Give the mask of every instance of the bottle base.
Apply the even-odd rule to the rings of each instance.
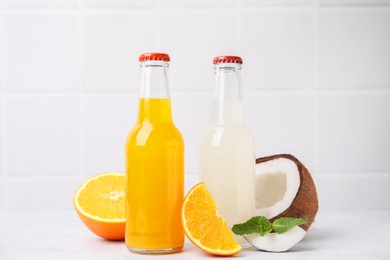
[[[136,248],[128,246],[127,247],[127,248],[130,252],[138,254],[149,255],[157,255],[168,254],[172,254],[177,253],[181,251],[183,247],[169,248],[154,249],[142,248]]]

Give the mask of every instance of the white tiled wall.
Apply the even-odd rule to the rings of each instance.
[[[313,96],[307,93],[293,92],[283,92],[259,93],[250,91],[246,93],[246,118],[250,128],[255,136],[257,146],[256,149],[258,156],[263,156],[280,153],[290,153],[303,160],[307,167],[315,172],[316,161],[316,149],[315,121],[316,115],[313,111],[315,107]]]
[[[72,92],[80,89],[80,77],[78,47],[79,40],[78,27],[78,18],[77,14],[58,13],[51,11],[34,12],[28,11],[20,11],[14,12],[10,11],[5,13],[4,20],[5,25],[3,34],[4,40],[4,57],[5,65],[4,74],[6,89],[8,93],[15,92],[52,92],[56,91],[60,92]]]
[[[291,153],[303,161],[312,173],[318,187],[321,209],[390,209],[390,75],[390,0],[197,0],[134,0],[0,0],[0,211],[45,210],[68,210],[72,208],[72,197],[75,190],[86,177],[103,172],[124,170],[123,147],[128,131],[136,120],[139,79],[138,55],[143,52],[156,51],[168,52],[171,56],[170,78],[174,121],[182,132],[186,145],[186,161],[187,187],[197,181],[200,136],[208,121],[213,85],[212,57],[225,54],[240,55],[244,58],[243,78],[246,118],[256,140],[258,157],[278,153]]]
[[[245,8],[242,12],[241,40],[242,54],[247,59],[245,70],[247,86],[252,89],[268,89],[272,90],[285,89],[312,89],[315,87],[316,67],[315,53],[316,29],[316,17],[312,7],[303,7],[301,8]]]
[[[390,28],[390,5],[389,7],[351,8],[324,8],[319,10],[319,22],[318,26],[319,38],[319,87],[339,89],[345,88],[350,89],[382,89],[388,89],[390,80],[390,50],[389,52],[390,40],[389,34]]]
[[[138,103],[136,94],[120,93],[110,93],[100,94],[87,95],[84,102],[85,105],[84,120],[84,159],[85,164],[84,173],[89,176],[97,173],[115,170],[124,171],[123,158],[124,160],[123,149],[124,143],[128,133],[137,117],[137,113]]]
[[[320,171],[327,172],[346,172],[351,173],[368,172],[372,171],[377,172],[388,172],[390,167],[390,93],[387,91],[368,92],[348,91],[333,92],[321,93],[318,98],[318,115],[319,119],[318,128],[318,148],[319,152],[318,157],[318,166]]]
[[[66,95],[32,94],[25,94],[22,96],[7,95],[6,104],[6,119],[5,123],[6,147],[7,175],[11,177],[14,176],[38,176],[42,175],[55,176],[66,175],[64,176],[79,175],[81,168],[81,162],[82,156],[80,144],[82,143],[81,137],[80,98]]]
[[[155,48],[157,18],[155,13],[150,10],[123,10],[105,11],[99,10],[88,10],[83,13],[81,24],[82,36],[82,56],[83,86],[85,91],[92,92],[115,92],[119,91],[123,92],[134,91],[138,90],[139,67],[137,61],[138,55],[146,50],[151,50]]]

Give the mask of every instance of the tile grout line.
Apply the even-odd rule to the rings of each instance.
[[[242,50],[242,5],[240,1],[241,0],[237,0],[238,10],[237,19],[237,43],[239,56],[241,56]]]
[[[313,103],[314,107],[313,111],[314,131],[314,168],[314,172],[318,172],[319,170],[319,117],[319,105],[318,107],[319,99],[318,101],[319,95],[319,56],[319,1],[315,0],[314,5],[315,3],[314,10],[314,24],[315,28],[314,45],[314,58],[315,62],[314,64],[315,68],[314,73],[315,73],[314,78],[314,82]]]
[[[129,95],[138,94],[138,91],[85,91],[85,88],[83,91],[75,92],[52,92],[48,91],[30,92],[26,91],[14,92],[8,92],[7,95],[9,97],[31,97],[35,96],[46,97],[79,97],[82,92],[84,96],[93,95]],[[316,93],[326,94],[335,93],[365,93],[386,94],[390,94],[390,88],[327,88],[321,88],[319,86],[316,90]],[[305,94],[312,93],[314,89],[306,88],[290,88],[292,89],[284,88],[279,89],[265,88],[259,89],[251,87],[247,87],[247,91],[259,93],[296,93]],[[201,90],[197,89],[180,90],[176,89],[175,92],[182,94],[186,93],[188,94],[201,93],[205,93],[210,90],[205,89]],[[315,81],[314,85],[315,87],[317,83]]]
[[[85,130],[85,104],[86,100],[85,96],[84,75],[84,59],[83,53],[84,43],[83,38],[84,26],[84,22],[83,0],[78,1],[79,6],[78,11],[78,55],[79,71],[80,75],[79,76],[79,89],[80,111],[79,115],[80,129],[80,142],[79,140],[80,145],[79,150],[80,148],[80,171],[79,175],[83,176],[86,175],[86,162],[85,157],[86,159],[85,138],[86,135]]]
[[[356,10],[375,9],[380,9],[387,10],[390,8],[390,4],[365,4],[367,5],[362,4],[358,4],[352,5],[354,4],[347,5],[349,4],[331,5],[324,5],[318,4],[317,7],[322,9],[329,10],[334,10],[338,11],[343,10]],[[319,0],[315,1],[318,2],[318,1]]]
[[[158,0],[157,3],[157,5],[154,12],[155,12],[155,49],[161,51],[159,50],[163,51],[165,50],[161,50],[160,33],[159,34],[160,29],[160,25],[159,21],[161,20],[161,16],[162,8],[161,0]]]
[[[79,3],[79,7],[8,7],[4,7],[2,11],[9,13],[18,13],[27,12],[25,13],[44,12],[69,13],[77,13],[81,7],[84,11],[101,13],[108,12],[120,12],[149,11],[156,8],[159,9],[175,11],[184,11],[188,10],[199,11],[230,11],[234,10],[238,7],[248,10],[252,9],[256,10],[260,9],[265,10],[292,10],[305,9],[315,7],[325,9],[343,10],[348,9],[381,9],[386,10],[390,9],[390,4],[346,4],[324,5],[318,4],[318,0],[315,0],[313,4],[300,4],[296,5],[280,4],[261,4],[245,5],[239,0],[237,2],[234,6],[229,6],[201,7],[186,6],[176,7],[169,7],[162,5],[160,0],[158,0],[156,6],[147,6],[143,7],[137,6],[117,6],[111,7],[107,6],[103,7],[91,7],[85,6],[82,0]]]
[[[3,189],[3,204],[2,211],[6,212],[8,207],[8,180],[6,154],[7,154],[6,129],[6,108],[7,110],[6,101],[6,86],[5,75],[3,75],[1,79],[1,98],[2,118],[1,116],[2,134],[1,136],[2,140],[2,146],[1,150],[3,159],[2,166],[2,173],[3,181],[2,185]],[[1,45],[0,54],[1,58],[0,60],[1,64],[0,67],[4,70],[6,66],[4,57],[5,51],[5,39],[6,38],[2,37],[0,47]],[[0,20],[1,18],[0,24],[1,28],[0,29],[1,32],[5,33],[5,13],[3,9],[0,12]]]
[[[390,178],[390,172],[388,171],[318,171],[316,177],[333,178],[348,178],[365,177],[369,178],[373,176],[378,177]]]

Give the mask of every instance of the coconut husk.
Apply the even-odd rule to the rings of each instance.
[[[286,217],[303,218],[306,222],[306,224],[300,226],[307,231],[313,222],[318,211],[318,198],[316,188],[313,180],[310,173],[304,165],[296,158],[292,155],[288,154],[278,154],[276,155],[269,156],[256,159],[256,164],[280,158],[288,159],[294,162],[298,169],[300,176],[300,186],[296,195],[296,196],[288,209],[271,219],[271,222],[281,217]]]

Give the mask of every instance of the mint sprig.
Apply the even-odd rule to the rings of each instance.
[[[283,217],[278,219],[277,219],[272,223],[272,227],[275,232],[279,234],[281,234],[285,233],[291,229],[296,226],[301,225],[306,223],[304,219],[300,218],[295,218]]]
[[[269,233],[273,231],[279,234],[283,234],[291,229],[296,226],[301,225],[306,223],[304,219],[300,218],[294,218],[284,217],[277,219],[271,224],[268,218],[261,216],[253,217],[244,223],[239,224],[235,224],[232,228],[233,233],[237,235],[247,235],[255,233],[259,234],[260,236],[264,236]]]
[[[256,216],[258,217],[253,217],[244,223],[240,224],[237,224],[232,227],[232,231],[237,235],[245,235],[255,233],[257,233],[263,236],[268,233],[272,231],[272,226],[269,220],[265,217],[261,216]]]

